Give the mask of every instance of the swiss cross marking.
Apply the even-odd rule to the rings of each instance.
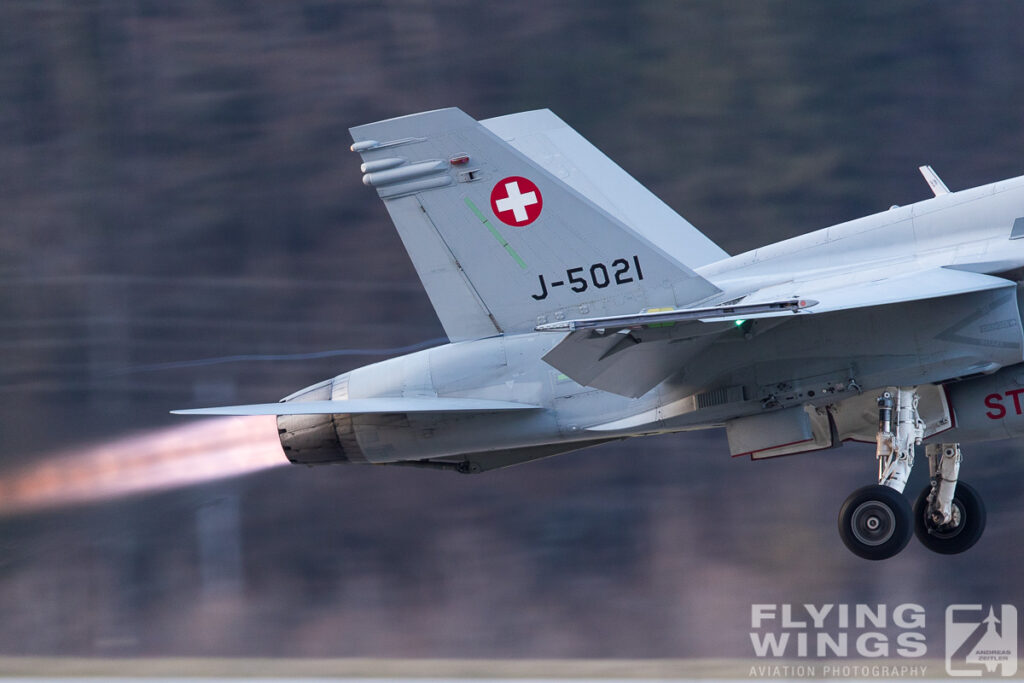
[[[513,226],[522,227],[530,224],[540,215],[543,203],[543,199],[539,190],[533,182],[523,177],[514,176],[501,179],[492,190],[490,199],[493,213],[504,223]]]

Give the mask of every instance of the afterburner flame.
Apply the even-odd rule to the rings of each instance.
[[[142,492],[184,486],[254,472],[287,463],[278,441],[275,417],[239,417],[206,420],[119,440],[82,450],[59,453],[0,476],[0,515],[4,515],[96,501]]]

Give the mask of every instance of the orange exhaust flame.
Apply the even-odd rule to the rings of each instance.
[[[120,440],[94,447],[58,454],[0,476],[0,516],[76,504],[93,502],[136,493],[189,485],[253,472],[288,463],[279,444],[275,417],[239,417],[207,420]]]

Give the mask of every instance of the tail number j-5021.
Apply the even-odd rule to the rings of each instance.
[[[611,264],[597,263],[587,266],[570,268],[565,271],[565,278],[551,281],[547,283],[543,274],[538,275],[540,292],[531,295],[533,299],[540,301],[546,299],[549,293],[549,288],[566,287],[577,293],[582,293],[591,288],[602,289],[612,285],[622,285],[645,279],[638,257],[634,255],[630,261],[625,258],[614,259]]]

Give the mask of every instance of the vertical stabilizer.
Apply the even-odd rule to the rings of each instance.
[[[728,254],[550,110],[544,109],[507,115],[481,121],[483,125],[555,176],[664,250],[678,261],[693,269],[727,258]]]
[[[397,118],[353,128],[353,150],[362,155],[363,184],[374,187],[382,198],[447,333],[453,341],[532,331],[536,325],[568,318],[635,313],[648,308],[686,306],[705,299],[720,291],[676,258],[458,109],[451,108]]]

